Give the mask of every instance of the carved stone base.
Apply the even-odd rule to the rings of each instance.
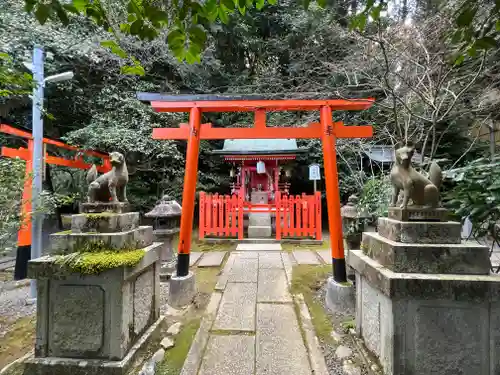
[[[130,204],[125,202],[97,202],[93,203],[82,203],[80,206],[80,211],[83,213],[101,213],[105,212],[120,213],[125,213],[130,211]]]
[[[409,206],[405,209],[397,207],[388,207],[388,218],[403,221],[423,221],[440,222],[447,221],[448,214],[448,210],[441,208],[428,208],[420,206]]]

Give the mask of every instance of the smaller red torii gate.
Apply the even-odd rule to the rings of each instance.
[[[27,139],[29,147],[16,149],[3,146],[1,149],[1,156],[12,158],[19,158],[26,161],[25,183],[23,188],[21,214],[23,221],[18,232],[17,244],[18,248],[25,248],[27,252],[31,244],[31,216],[32,178],[29,177],[32,173],[33,138],[31,133],[5,124],[0,124],[0,133],[3,133]],[[83,151],[78,148],[53,139],[43,138],[44,145],[52,145],[59,148],[77,152],[75,159],[71,160],[45,154],[44,160],[47,164],[64,166],[72,168],[85,169],[90,169],[93,165],[83,162],[83,155],[101,158],[103,161],[102,165],[97,166],[97,170],[102,173],[110,171],[112,167],[108,155],[99,152],[91,151]],[[24,278],[23,274],[20,278]],[[25,272],[20,273],[25,274]]]
[[[177,269],[177,276],[187,276],[189,272],[189,260],[192,236],[200,140],[231,139],[294,139],[316,138],[321,139],[324,159],[325,182],[331,243],[333,274],[335,282],[347,282],[342,232],[336,151],[336,138],[370,138],[374,132],[371,126],[357,126],[347,127],[341,122],[332,122],[332,110],[365,110],[373,105],[375,99],[293,100],[236,100],[226,97],[197,96],[181,95],[177,96],[146,93],[138,93],[138,99],[149,103],[156,112],[189,112],[189,125],[183,125],[179,128],[154,128],[153,139],[188,140],[182,204],[182,210]],[[266,127],[266,115],[267,111],[320,111],[320,123],[312,123],[305,127]],[[208,124],[201,124],[202,112],[255,112],[254,128],[216,128]]]

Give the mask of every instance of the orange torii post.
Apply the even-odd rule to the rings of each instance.
[[[1,147],[1,156],[12,158],[19,158],[26,161],[26,168],[22,199],[21,216],[23,221],[18,232],[17,245],[19,254],[19,249],[23,249],[28,253],[31,246],[31,216],[32,178],[30,178],[32,171],[33,140],[31,133],[5,124],[0,124],[0,133],[3,133],[27,139],[28,141],[28,148],[20,148],[16,149],[7,147]],[[103,162],[102,166],[97,166],[97,170],[103,174],[111,170],[111,166],[108,155],[99,152],[91,151],[82,151],[76,147],[68,145],[59,141],[47,138],[43,138],[43,143],[79,153],[74,160],[70,160],[45,154],[45,163],[49,164],[81,169],[90,169],[92,165],[84,162],[82,158],[81,154],[101,158]],[[26,271],[22,270],[15,278],[26,278]]]
[[[189,272],[189,259],[193,222],[195,196],[198,168],[199,140],[232,139],[295,139],[315,138],[322,139],[325,174],[325,180],[330,232],[332,243],[332,260],[334,281],[347,282],[344,252],[336,154],[336,138],[370,138],[373,134],[372,126],[346,126],[341,122],[332,122],[332,110],[365,110],[373,105],[374,99],[296,100],[233,100],[227,97],[216,97],[214,101],[210,95],[178,96],[144,93],[138,93],[139,100],[150,102],[153,109],[159,112],[190,112],[189,125],[181,124],[180,128],[154,128],[153,139],[188,140],[182,204],[182,211],[177,270],[177,277],[187,276]],[[266,127],[266,115],[267,111],[320,111],[320,123],[311,123],[304,127]],[[254,128],[216,128],[209,124],[201,124],[201,116],[203,112],[255,112]]]

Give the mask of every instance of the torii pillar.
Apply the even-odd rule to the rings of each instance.
[[[190,112],[189,125],[181,124],[180,128],[154,128],[153,139],[188,140],[182,204],[182,210],[177,269],[177,277],[186,277],[189,273],[189,258],[192,236],[200,140],[231,139],[285,139],[289,138],[304,139],[318,138],[322,140],[325,175],[325,182],[332,256],[333,278],[338,283],[347,282],[344,252],[336,154],[336,138],[370,138],[374,132],[371,126],[345,126],[340,122],[332,123],[332,110],[362,110],[373,106],[374,99],[332,100],[233,100],[233,98],[209,95],[167,95],[148,93],[138,93],[139,100],[150,102],[153,109],[159,112]],[[320,111],[320,123],[311,123],[306,127],[267,127],[265,123],[265,111]],[[203,112],[255,112],[254,128],[216,128],[208,124],[201,124],[201,116]]]

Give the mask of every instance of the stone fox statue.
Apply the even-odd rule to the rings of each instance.
[[[86,180],[89,184],[88,197],[88,203],[101,202],[109,202],[111,198],[111,202],[127,202],[126,191],[126,186],[128,182],[128,172],[124,156],[118,152],[110,152],[110,161],[112,166],[112,170],[98,177],[96,166],[94,164],[87,174]]]
[[[442,180],[442,173],[441,169],[436,162],[431,163],[428,179],[414,169],[411,164],[411,161],[416,147],[409,141],[406,145],[398,144],[395,151],[396,161],[391,171],[390,176],[393,187],[392,206],[396,206],[400,190],[403,190],[404,194],[403,201],[400,207],[406,208],[410,199],[412,200],[414,205],[424,206],[430,208],[435,208],[440,204],[439,192]]]

